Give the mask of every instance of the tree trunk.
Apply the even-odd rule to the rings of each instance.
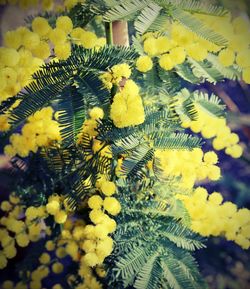
[[[128,25],[126,21],[115,21],[113,22],[112,23],[113,45],[129,46],[129,40],[128,29]]]

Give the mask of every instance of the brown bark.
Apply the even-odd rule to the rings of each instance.
[[[129,40],[128,29],[128,25],[126,21],[114,21],[112,24],[113,40],[113,44],[116,45],[129,46]]]

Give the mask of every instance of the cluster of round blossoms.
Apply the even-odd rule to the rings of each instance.
[[[61,1],[47,0],[0,0],[0,5],[10,4],[11,5],[16,5],[18,4],[20,8],[25,9],[31,8],[32,7],[36,7],[43,10],[48,11],[54,9],[57,11],[63,11],[66,7],[66,9],[70,9],[72,8],[78,3],[84,2],[86,0],[65,0]]]
[[[116,127],[121,128],[131,126],[138,125],[144,122],[145,118],[144,108],[141,97],[139,94],[139,88],[133,80],[127,80],[125,84],[123,89],[114,96],[113,103],[111,104],[110,117],[113,121]]]
[[[171,70],[177,65],[181,64],[189,57],[196,61],[202,61],[206,59],[209,53],[213,53],[217,55],[221,64],[226,67],[236,64],[242,69],[242,78],[246,83],[250,83],[250,64],[249,55],[250,51],[249,47],[250,43],[250,24],[248,20],[240,16],[232,19],[229,12],[225,17],[217,17],[209,15],[193,14],[197,19],[201,20],[202,24],[217,32],[227,40],[228,44],[223,46],[219,46],[211,42],[200,37],[177,22],[169,23],[169,27],[168,36],[159,35],[159,33],[148,33],[143,36],[143,45],[144,51],[147,55],[140,56],[137,61],[136,66],[138,70],[144,73],[152,69],[153,65],[153,62],[151,58],[157,58],[160,66],[165,70]]]
[[[193,121],[189,120],[182,123],[183,128],[189,128],[195,133],[201,133],[204,138],[209,139],[213,139],[212,144],[215,150],[220,150],[225,149],[225,153],[233,157],[234,158],[238,158],[242,156],[243,151],[242,147],[238,144],[239,138],[236,133],[232,133],[230,129],[226,124],[226,118],[219,118],[210,114],[204,109],[200,106],[196,104],[197,115],[197,119]]]
[[[241,16],[237,17],[232,20],[229,13],[227,17],[218,17],[206,15],[205,17],[202,15],[197,16],[205,23],[215,31],[224,36],[228,41],[227,47],[220,50],[219,55],[219,59],[222,65],[226,67],[231,65],[236,64],[242,69],[242,78],[246,83],[250,83],[250,61],[249,57],[250,51],[249,47],[250,43],[250,23],[248,19]]]
[[[35,153],[38,149],[40,147],[48,146],[54,142],[61,140],[60,133],[59,125],[57,121],[53,120],[53,109],[49,106],[38,111],[27,119],[27,122],[22,128],[21,134],[17,133],[12,134],[10,138],[10,144],[6,145],[4,149],[5,154],[11,157],[15,156],[17,154],[22,157],[27,157],[30,151]]]
[[[92,32],[79,27],[73,28],[73,24],[71,20],[68,16],[59,16],[56,20],[54,28],[50,26],[48,19],[41,17],[36,17],[32,22],[32,30],[25,27],[20,27],[15,30],[6,32],[4,36],[4,47],[0,48],[0,99],[1,102],[17,94],[21,89],[29,84],[32,80],[32,74],[38,70],[44,62],[56,57],[58,60],[66,60],[71,54],[71,44],[74,43],[82,46],[87,49],[98,48],[106,44],[106,40],[103,38],[99,38]]]
[[[89,214],[90,219],[94,225],[87,225],[85,229],[86,239],[83,245],[83,248],[86,254],[83,258],[86,265],[93,267],[98,264],[102,264],[104,260],[107,256],[111,254],[113,247],[113,240],[107,235],[114,232],[116,228],[116,222],[108,215],[116,216],[120,212],[121,208],[119,201],[115,198],[111,196],[116,193],[116,188],[115,183],[107,180],[102,176],[97,182],[96,186],[99,190],[105,197],[104,199],[98,194],[91,196],[88,201],[88,206],[92,209]]]
[[[165,177],[181,177],[179,185],[182,188],[192,189],[196,181],[201,181],[207,178],[213,181],[219,180],[221,173],[220,168],[216,165],[218,161],[218,157],[213,151],[207,152],[204,155],[202,149],[196,148],[191,151],[185,150],[156,150],[155,153],[156,158],[160,160],[160,163]]]
[[[192,221],[192,225],[191,226],[192,230],[204,236],[214,235],[213,236],[225,235],[226,238],[235,242],[243,248],[247,250],[250,246],[250,210],[244,208],[238,210],[236,205],[230,202],[224,202],[222,205],[223,199],[222,194],[215,192],[209,195],[206,189],[201,187],[197,187],[192,195],[177,195],[177,198],[183,201],[188,211]]]
[[[106,88],[110,89],[114,86],[112,85],[120,85],[121,81],[124,79],[128,79],[131,75],[131,70],[128,64],[124,63],[122,64],[118,64],[111,67],[110,71],[103,73],[100,77],[103,83]]]
[[[0,237],[2,249],[0,252],[0,269],[6,268],[7,264],[7,259],[11,259],[15,257],[17,253],[17,247],[26,247],[29,245],[30,241],[35,242],[39,240],[42,233],[50,234],[50,229],[45,227],[41,220],[43,218],[47,215],[44,207],[37,208],[31,212],[32,209],[24,211],[24,208],[20,202],[20,200],[14,193],[10,195],[9,200],[6,200],[1,203],[1,210],[4,214],[0,221]],[[24,212],[26,216],[25,222],[23,219]]]

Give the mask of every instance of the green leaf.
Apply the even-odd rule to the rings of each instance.
[[[149,3],[149,5],[142,10],[140,14],[135,21],[134,26],[135,26],[135,30],[141,34],[143,34],[148,31],[158,31],[162,30],[167,21],[167,15],[165,14],[161,14],[162,9],[163,8],[154,3]]]
[[[229,12],[224,8],[224,7],[216,5],[214,5],[210,3],[205,1],[189,0],[169,0],[168,2],[179,8],[184,10],[188,12],[195,13],[211,15],[216,16],[223,16]],[[158,2],[167,2],[163,0],[161,0]]]
[[[199,78],[201,82],[207,81],[211,83],[215,84],[219,81],[222,81],[224,78],[224,76],[215,68],[208,62],[199,62],[189,57],[188,60],[191,66],[193,74],[198,78]]]
[[[119,3],[115,6],[114,6],[103,15],[105,21],[109,21],[111,22],[117,20],[126,20],[130,19],[133,15],[139,12],[147,6],[150,2],[151,1],[143,0],[126,0],[121,3],[117,2]]]
[[[60,132],[63,140],[62,145],[65,146],[69,146],[76,143],[77,139],[77,136],[79,133],[84,121],[86,113],[86,108],[84,99],[84,95],[79,93],[76,87],[72,86],[73,87],[69,87],[65,88],[60,96],[58,107],[59,116],[58,120],[61,128]]]
[[[138,272],[140,271],[142,266],[146,264],[149,255],[152,249],[148,248],[137,247],[132,250],[132,251],[128,253],[124,256],[118,259],[115,264],[116,268],[117,275],[116,275],[119,279],[119,275],[122,278],[124,287],[125,289],[128,285],[132,285],[133,281],[133,280]]]
[[[209,53],[207,57],[207,59],[211,64],[211,66],[219,72],[225,78],[233,80],[240,79],[241,74],[239,70],[235,67],[234,66],[226,67],[222,65],[219,61],[218,56],[215,55],[211,53]]]
[[[214,31],[210,29],[203,23],[194,17],[190,14],[176,7],[174,7],[171,12],[172,17],[176,20],[177,20],[184,26],[202,38],[220,46],[224,46],[227,44],[227,40],[225,38]]]
[[[182,133],[176,133],[169,135],[167,135],[163,133],[155,132],[150,137],[150,139],[154,141],[154,148],[161,149],[185,149],[190,150],[197,147],[201,147],[202,143],[201,139],[197,137],[190,135]]]
[[[182,248],[186,250],[194,251],[194,250],[203,248],[205,247],[201,241],[199,239],[198,235],[197,235],[193,233],[188,229],[181,225],[177,223],[169,223],[165,226],[164,224],[160,229],[161,231],[160,235],[165,238],[169,239],[171,242],[175,243],[177,247]]]
[[[148,161],[152,160],[154,152],[154,150],[149,148],[147,145],[142,145],[133,150],[133,151],[129,157],[126,157],[122,164],[121,170],[122,174],[123,174],[129,179],[141,178],[141,170],[145,165]]]
[[[226,105],[222,104],[221,99],[217,96],[213,94],[210,96],[207,94],[199,91],[195,91],[193,95],[194,102],[198,104],[204,109],[211,114],[217,117],[220,117],[225,116],[225,106]]]
[[[182,78],[186,81],[187,81],[194,84],[198,84],[200,82],[200,78],[199,78],[196,76],[195,75],[190,67],[191,66],[187,64],[189,63],[182,63],[184,64],[176,65],[175,67],[176,73]]]
[[[162,269],[158,260],[159,254],[159,252],[156,252],[155,254],[151,256],[147,262],[141,269],[138,275],[134,284],[135,289],[158,289],[159,287],[160,282],[162,273]]]

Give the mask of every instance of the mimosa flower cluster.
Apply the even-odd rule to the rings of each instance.
[[[0,47],[0,103],[17,94],[24,87],[32,82],[32,74],[38,70],[45,62],[54,58],[61,60],[66,60],[71,54],[71,47],[72,43],[80,45],[87,49],[98,48],[102,47],[106,42],[105,38],[99,38],[92,32],[79,27],[73,28],[73,24],[71,20],[68,16],[59,16],[56,20],[56,24],[54,28],[49,24],[48,20],[42,17],[36,17],[32,22],[32,30],[25,27],[20,27],[15,30],[6,32],[4,36],[4,47]]]
[[[217,166],[218,158],[215,152],[211,151],[204,154],[202,150],[198,148],[191,151],[185,150],[156,150],[155,155],[160,161],[161,166],[165,177],[181,177],[179,184],[180,188],[192,189],[196,181],[203,181],[207,179],[214,181],[218,181],[221,176],[221,172],[219,166]]]
[[[207,15],[205,17],[202,15],[197,15],[197,17],[205,23],[211,28],[215,31],[224,36],[228,41],[228,45],[222,49],[219,53],[219,59],[222,65],[226,67],[236,64],[242,69],[242,77],[245,82],[249,84],[250,82],[250,62],[249,57],[250,51],[249,47],[250,43],[250,23],[248,19],[242,16],[239,16],[235,18],[231,17],[230,13],[225,17],[218,17]]]
[[[79,262],[79,269],[78,274],[83,280],[82,286],[76,287],[86,286],[84,288],[98,289],[102,287],[94,275],[94,271],[100,277],[105,277],[105,271],[102,266],[104,259],[113,251],[113,239],[107,235],[113,233],[116,228],[116,222],[108,215],[115,216],[120,212],[121,208],[119,201],[112,196],[116,193],[116,185],[102,176],[96,184],[98,190],[104,197],[104,199],[98,194],[91,196],[88,201],[88,205],[91,210],[89,214],[90,219],[94,225],[88,225],[81,219],[76,220],[70,216],[74,213],[68,206],[67,199],[55,194],[49,197],[47,204],[37,207],[32,206],[27,208],[21,204],[20,199],[11,193],[9,200],[1,202],[1,209],[4,213],[4,217],[0,218],[0,231],[2,251],[0,251],[0,269],[6,268],[8,260],[14,258],[17,253],[18,247],[27,247],[31,241],[35,242],[46,237],[47,241],[45,247],[46,251],[42,253],[39,259],[38,267],[31,272],[26,272],[28,283],[19,282],[16,284],[8,280],[3,283],[3,288],[11,284],[13,288],[18,289],[26,288],[37,289],[43,288],[42,282],[52,274],[61,274],[64,270],[64,266],[61,260],[70,256],[74,262]],[[60,225],[62,229],[61,234],[55,239],[50,239],[51,233],[50,227],[46,225],[46,220],[52,216],[54,219],[55,223]],[[68,284],[74,281],[76,276],[72,275],[68,277]],[[61,285],[55,284],[53,288],[58,289]],[[22,272],[19,272],[21,278]]]
[[[234,158],[238,158],[242,156],[243,150],[239,143],[239,138],[236,133],[232,133],[230,129],[226,123],[226,119],[222,117],[220,118],[212,115],[200,106],[201,105],[196,104],[197,115],[197,119],[193,121],[189,120],[183,122],[181,126],[185,128],[189,128],[195,133],[201,133],[202,136],[207,139],[213,139],[212,144],[215,150],[220,150],[225,149],[225,153],[233,157]]]
[[[32,7],[36,7],[46,11],[50,11],[54,9],[59,12],[63,11],[65,9],[70,9],[74,7],[77,3],[82,3],[86,0],[65,0],[61,1],[47,0],[0,0],[0,5],[10,4],[11,5],[19,5],[20,8],[24,9],[28,9]]]
[[[206,189],[201,187],[197,187],[192,195],[177,195],[177,197],[183,201],[188,211],[192,221],[192,225],[191,226],[192,230],[204,236],[215,236],[224,235],[229,240],[233,241],[239,245],[244,249],[248,249],[250,246],[250,210],[244,208],[238,210],[236,205],[230,202],[223,202],[223,198],[221,194],[216,191],[209,195]]]
[[[116,127],[120,128],[137,125],[143,123],[145,119],[145,115],[144,108],[141,96],[139,94],[139,88],[133,80],[127,80],[125,84],[123,89],[119,92],[115,94],[112,105],[111,103],[110,117],[113,121]]]
[[[39,240],[42,233],[46,234],[50,234],[50,230],[43,225],[42,219],[46,214],[45,208],[41,207],[36,209],[31,212],[31,209],[25,212],[25,208],[21,203],[19,198],[15,194],[11,194],[8,200],[3,201],[1,204],[1,210],[4,214],[0,221],[0,234],[1,246],[2,248],[0,252],[0,269],[6,268],[9,259],[11,259],[15,257],[17,253],[17,247],[27,247],[30,242],[35,242]],[[27,219],[23,220],[23,215],[26,214],[26,218]]]
[[[171,70],[177,65],[184,63],[189,57],[198,62],[203,61],[208,57],[209,53],[217,55],[221,64],[226,67],[236,64],[242,69],[242,78],[246,83],[250,83],[250,64],[249,57],[250,51],[249,47],[250,43],[250,21],[240,16],[232,19],[230,12],[225,17],[219,17],[208,15],[194,14],[195,17],[208,27],[222,36],[228,41],[228,45],[220,46],[200,37],[177,22],[169,23],[168,28],[169,36],[163,36],[153,32],[147,33],[142,37],[144,51],[146,55],[140,56],[137,61],[136,66],[138,70],[145,73],[153,68],[153,62],[151,58],[156,58],[160,66],[165,70]]]
[[[39,111],[38,111],[27,119],[27,123],[22,127],[21,133],[15,133],[11,135],[10,140],[10,144],[6,145],[4,149],[5,154],[11,157],[18,155],[22,157],[27,157],[30,152],[37,153],[38,148],[51,145],[54,142],[60,142],[61,139],[59,125],[57,121],[53,120],[53,109],[50,107],[46,107]]]
[[[111,67],[110,71],[103,73],[100,77],[103,83],[106,88],[110,89],[114,86],[112,85],[119,85],[122,80],[124,79],[128,79],[131,75],[131,70],[128,64],[124,63],[123,64],[113,65],[115,66]]]

